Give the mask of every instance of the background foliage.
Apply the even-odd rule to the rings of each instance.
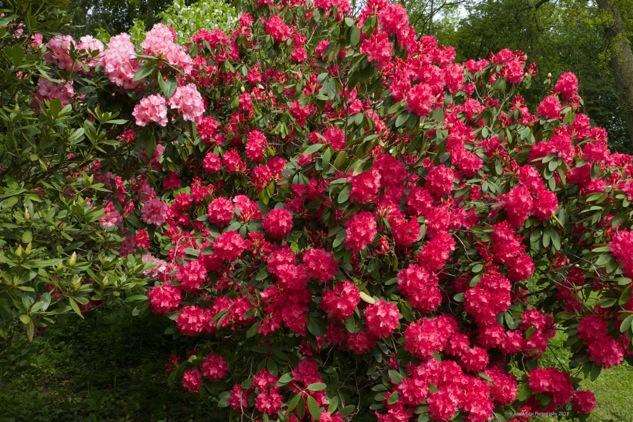
[[[525,51],[530,59],[539,65],[539,75],[532,88],[532,101],[546,90],[544,83],[548,74],[558,74],[567,69],[574,69],[582,82],[581,93],[590,116],[600,125],[608,130],[612,146],[618,149],[631,151],[631,136],[625,122],[627,115],[633,112],[619,96],[610,62],[612,54],[605,39],[605,24],[609,18],[599,11],[593,1],[581,0],[468,0],[447,3],[461,5],[460,13],[447,13],[435,19],[439,22],[432,28],[443,41],[456,46],[460,55],[465,58],[481,57],[505,47]],[[629,40],[633,34],[633,3],[629,0],[619,0],[617,3],[627,25]]]

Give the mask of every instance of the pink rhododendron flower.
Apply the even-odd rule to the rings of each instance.
[[[132,89],[136,84],[133,77],[138,69],[138,64],[136,57],[135,49],[128,34],[120,34],[111,38],[102,56],[102,64],[105,74],[113,84],[126,89]]]
[[[173,95],[169,100],[170,108],[179,110],[184,120],[195,122],[202,116],[205,111],[204,101],[203,100],[195,85],[190,83],[184,86],[181,86],[176,89]]]
[[[167,126],[167,104],[165,99],[161,95],[155,94],[143,98],[134,108],[133,115],[138,126],[145,126],[151,122],[156,123],[161,126]]]

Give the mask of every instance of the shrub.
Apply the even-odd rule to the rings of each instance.
[[[235,9],[225,2],[212,0],[199,0],[189,5],[185,5],[184,0],[175,0],[173,4],[164,11],[160,15],[163,22],[175,29],[181,42],[187,41],[194,33],[203,28],[216,27],[226,30],[230,29],[236,21],[237,13]]]
[[[346,2],[246,2],[235,29],[227,33],[217,29],[197,31],[185,48],[167,25],[155,25],[136,47],[125,33],[112,38],[94,68],[111,82],[107,104],[134,121],[118,136],[134,147],[124,151],[126,177],[112,177],[119,164],[107,159],[93,171],[113,192],[101,221],[105,227],[116,226],[126,235],[126,251],[145,254],[157,284],[148,292],[150,308],[173,319],[177,332],[198,342],[172,373],[187,390],[247,418],[328,421],[375,416],[380,420],[449,420],[460,417],[475,421],[501,416],[523,421],[535,412],[565,411],[585,415],[595,406],[592,393],[577,389],[580,379],[621,362],[631,349],[631,279],[633,275],[631,217],[633,163],[631,156],[608,151],[606,131],[592,126],[582,111],[577,78],[571,73],[562,74],[534,112],[519,95],[536,71],[522,52],[503,50],[485,59],[455,63],[455,51],[413,31],[401,6],[379,0],[368,2],[356,18]],[[538,365],[553,338],[563,338],[569,351],[569,368]],[[60,61],[71,70],[86,61]],[[90,101],[74,96],[69,102]]]
[[[235,9],[225,2],[213,0],[199,0],[188,5],[185,4],[184,0],[175,0],[170,6],[160,13],[160,17],[161,21],[175,30],[178,36],[179,42],[186,42],[194,33],[203,28],[216,27],[224,30],[228,30],[235,24],[237,13]],[[140,42],[143,39],[145,31],[145,24],[138,19],[130,30],[133,40]]]
[[[10,339],[17,327],[22,326],[31,340],[38,329],[50,324],[58,314],[72,312],[79,314],[107,302],[116,302],[126,297],[131,300],[142,299],[146,280],[142,273],[144,265],[137,255],[120,260],[119,251],[122,238],[118,232],[104,228],[99,222],[104,213],[100,200],[105,194],[104,184],[88,173],[88,167],[104,157],[116,158],[122,151],[118,140],[109,138],[107,133],[121,124],[114,113],[100,111],[94,95],[99,79],[90,80],[86,71],[72,68],[73,57],[62,53],[65,38],[57,37],[50,42],[47,51],[41,44],[41,34],[33,38],[17,15],[6,15],[0,27],[0,41],[3,53],[2,69],[3,79],[0,105],[0,340]],[[50,72],[42,53],[46,55],[48,61],[67,68]],[[93,61],[98,52],[89,53],[78,51],[85,60]],[[82,85],[74,84],[68,73],[84,80]],[[75,94],[87,98],[84,102],[70,101]],[[83,47],[91,41],[85,37]]]

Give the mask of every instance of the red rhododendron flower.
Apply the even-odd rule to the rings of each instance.
[[[336,261],[331,253],[321,249],[309,249],[304,252],[302,260],[308,271],[311,277],[319,281],[324,282],[333,279],[338,271],[338,267]]]
[[[377,225],[373,214],[366,212],[361,212],[354,215],[348,222],[346,226],[346,235],[345,242],[347,247],[353,252],[359,252],[368,246],[374,239],[377,233]]]
[[[227,375],[229,370],[228,365],[226,361],[222,356],[215,354],[208,354],[203,360],[201,364],[201,372],[204,377],[212,381],[218,381],[224,379]]]
[[[339,283],[331,290],[324,292],[321,304],[321,308],[327,313],[329,317],[336,319],[343,320],[351,317],[356,307],[360,301],[360,292],[356,286],[349,281],[344,281]]]
[[[209,222],[216,225],[221,227],[229,224],[233,218],[233,214],[234,210],[232,201],[230,199],[223,197],[218,197],[209,203],[207,209],[207,215]]]
[[[201,374],[199,370],[195,368],[190,368],[185,370],[182,377],[182,385],[184,389],[190,392],[195,393],[199,392],[202,384]]]
[[[401,316],[396,304],[382,300],[380,300],[375,303],[368,306],[365,310],[364,315],[368,332],[377,338],[385,338],[391,335],[394,330],[400,326],[399,321]]]
[[[291,232],[293,225],[292,219],[293,219],[291,212],[282,208],[278,208],[269,212],[262,220],[262,225],[267,234],[273,238],[278,239],[285,237],[287,234]]]
[[[181,292],[178,287],[165,284],[157,286],[150,289],[148,293],[151,309],[158,314],[165,314],[174,311],[179,307],[181,300]]]

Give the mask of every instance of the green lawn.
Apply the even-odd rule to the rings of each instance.
[[[15,342],[8,350],[0,350],[0,421],[141,420],[226,420],[225,416],[213,415],[214,407],[168,383],[164,370],[164,363],[171,352],[181,352],[189,346],[164,333],[168,324],[163,320],[146,314],[135,318],[130,317],[129,311],[95,312],[82,322],[74,318],[63,321],[30,344],[24,341]],[[594,382],[587,381],[584,386],[595,391],[599,405],[589,421],[633,421],[633,366],[625,365],[604,371]]]
[[[627,364],[603,371],[595,381],[585,381],[583,387],[593,390],[596,395],[598,405],[596,410],[589,419],[592,421],[616,421],[620,422],[633,421],[633,367]]]

